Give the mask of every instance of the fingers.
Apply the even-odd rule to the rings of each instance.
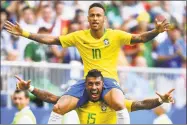
[[[28,80],[27,83],[30,84],[31,80]]]
[[[155,19],[155,23],[158,23],[158,21],[156,17]]]
[[[6,29],[11,30],[12,26],[10,24],[6,23],[5,22],[4,26]]]
[[[19,81],[23,81],[19,76],[15,75],[14,77],[16,77]]]
[[[157,92],[155,92],[159,97],[163,96],[161,95]]]
[[[11,30],[12,28],[9,24],[5,24],[4,26],[7,30]]]
[[[163,24],[167,21],[166,20],[165,18],[164,21],[163,20],[161,24]]]
[[[19,85],[20,84],[16,83],[16,90],[20,90]]]
[[[20,27],[19,23],[16,21],[16,25]]]
[[[164,27],[166,27],[170,26],[170,23],[166,23],[165,22]]]
[[[5,25],[6,24],[7,24],[11,26],[16,26],[14,24],[9,21],[6,21]]]
[[[175,89],[174,88],[172,89],[168,92],[168,94],[172,93]]]
[[[169,102],[174,103],[174,100],[172,96],[170,96],[168,97],[169,101]]]

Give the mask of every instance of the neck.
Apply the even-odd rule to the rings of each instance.
[[[105,31],[105,29],[103,28],[99,30],[95,30],[91,29],[90,32],[91,30],[91,34],[94,38],[99,39],[104,35]]]
[[[18,107],[19,112],[20,111],[27,107],[28,106],[25,106],[19,109]]]

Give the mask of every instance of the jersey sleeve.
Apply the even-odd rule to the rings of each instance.
[[[118,40],[120,43],[120,45],[130,45],[131,40],[132,36],[133,35],[124,31],[119,30],[115,30],[116,34],[117,34]]]
[[[132,100],[128,100],[126,98],[124,103],[129,113],[130,111],[131,113],[131,108],[133,100],[132,102]]]
[[[61,44],[63,48],[74,46],[75,46],[76,40],[76,32],[74,32],[66,35],[62,35],[59,37],[60,41]]]

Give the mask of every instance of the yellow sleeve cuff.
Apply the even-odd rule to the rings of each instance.
[[[22,36],[28,38],[30,35],[30,33],[26,31],[23,30],[22,32]]]

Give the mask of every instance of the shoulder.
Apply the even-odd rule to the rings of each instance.
[[[79,30],[71,33],[74,33],[72,34],[79,35],[87,35],[89,32],[89,30]]]

